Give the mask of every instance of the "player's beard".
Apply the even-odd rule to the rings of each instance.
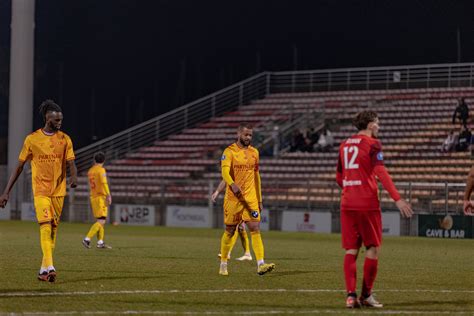
[[[249,146],[250,144],[250,142],[251,140],[246,141],[245,139],[241,137],[240,140],[239,138],[241,144],[245,146]]]
[[[50,123],[49,126],[52,131],[55,132],[59,131],[61,127],[61,125],[58,125],[58,126],[53,123]]]

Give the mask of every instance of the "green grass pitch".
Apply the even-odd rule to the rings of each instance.
[[[409,237],[385,238],[374,293],[385,306],[382,310],[363,309],[355,311],[345,310],[344,284],[342,270],[343,251],[340,247],[340,236],[336,234],[324,234],[269,232],[263,232],[266,261],[276,263],[276,270],[265,276],[257,276],[255,262],[238,262],[233,259],[243,253],[239,240],[234,249],[228,277],[218,276],[219,261],[217,257],[222,229],[183,229],[179,228],[106,226],[106,241],[114,248],[110,250],[82,248],[81,240],[91,225],[61,223],[55,255],[55,266],[58,272],[57,283],[46,283],[35,280],[41,261],[38,224],[34,223],[3,220],[0,224],[0,268],[3,276],[0,282],[0,314],[15,313],[27,315],[41,315],[52,313],[59,315],[112,315],[117,314],[150,315],[340,315],[348,314],[405,315],[474,315],[474,240],[445,240]],[[363,258],[359,258],[358,283],[360,288]]]

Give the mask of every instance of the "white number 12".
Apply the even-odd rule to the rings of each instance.
[[[359,164],[356,164],[355,161],[357,157],[359,151],[357,146],[352,146],[348,147],[345,147],[343,148],[344,152],[344,159],[345,169],[357,169],[359,168]],[[351,159],[349,161],[349,153],[352,153]]]

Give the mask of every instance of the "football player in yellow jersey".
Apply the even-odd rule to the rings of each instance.
[[[97,235],[97,248],[105,249],[109,249],[113,248],[104,243],[104,237],[105,233],[104,226],[107,218],[108,208],[112,203],[112,199],[107,181],[106,171],[103,165],[105,161],[105,153],[99,152],[94,155],[94,165],[89,169],[88,174],[90,193],[90,201],[94,217],[98,220],[92,226],[87,235],[83,240],[82,243],[87,249],[91,248],[90,244],[92,236]]]
[[[61,108],[51,100],[46,100],[40,106],[40,111],[45,123],[44,127],[27,136],[20,154],[18,165],[12,174],[4,191],[0,198],[0,207],[4,208],[8,201],[10,192],[16,181],[22,172],[26,162],[30,160],[32,171],[32,182],[34,198],[34,203],[37,219],[40,226],[40,239],[43,256],[41,267],[38,276],[39,281],[55,282],[57,275],[53,263],[53,254],[55,246],[58,226],[66,193],[66,164],[69,168],[71,177],[69,185],[73,188],[77,186],[77,171],[74,161],[75,160],[71,138],[60,130],[62,124],[63,116]]]
[[[236,260],[241,261],[251,261],[252,257],[250,252],[250,248],[248,235],[245,228],[245,224],[242,222],[238,227],[235,232],[232,240],[232,244],[228,254],[228,259],[230,259],[230,255],[238,236],[240,237],[241,243],[244,250],[244,255],[240,257],[236,258]],[[216,200],[220,193],[225,190],[226,184],[224,180],[222,180],[215,191],[211,194],[211,201],[216,204]],[[219,252],[218,256],[220,259],[221,255]]]
[[[263,208],[262,200],[260,175],[258,167],[259,161],[259,154],[258,150],[250,145],[253,133],[252,126],[246,122],[239,125],[237,132],[237,141],[225,149],[221,159],[222,176],[228,187],[224,199],[224,221],[226,228],[221,240],[221,261],[219,275],[228,275],[227,263],[229,251],[232,245],[232,238],[238,225],[242,222],[245,222],[251,233],[252,245],[257,261],[257,272],[260,276],[275,269],[275,264],[271,263],[267,265],[264,261],[264,248],[260,233],[260,212]]]

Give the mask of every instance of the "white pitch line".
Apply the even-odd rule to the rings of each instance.
[[[173,290],[138,290],[100,291],[79,291],[61,292],[57,291],[51,292],[10,292],[0,293],[0,297],[34,297],[57,296],[74,296],[97,295],[142,294],[170,294],[203,293],[217,294],[228,293],[254,292],[287,293],[321,293],[325,292],[334,293],[344,293],[345,291],[337,289],[223,289],[181,290],[175,289]],[[413,293],[438,293],[449,294],[451,293],[474,294],[474,290],[440,289],[441,290],[419,289],[380,289],[375,292],[390,292]]]
[[[331,309],[296,310],[277,310],[255,311],[185,311],[181,312],[175,311],[142,311],[138,310],[120,311],[71,311],[37,312],[8,313],[4,315],[12,316],[21,315],[27,316],[56,315],[264,315],[313,314],[339,314],[347,312],[352,312],[342,307],[339,309]],[[372,309],[370,310],[357,310],[357,314],[376,315],[473,315],[473,311],[456,311],[408,310],[390,310]]]

